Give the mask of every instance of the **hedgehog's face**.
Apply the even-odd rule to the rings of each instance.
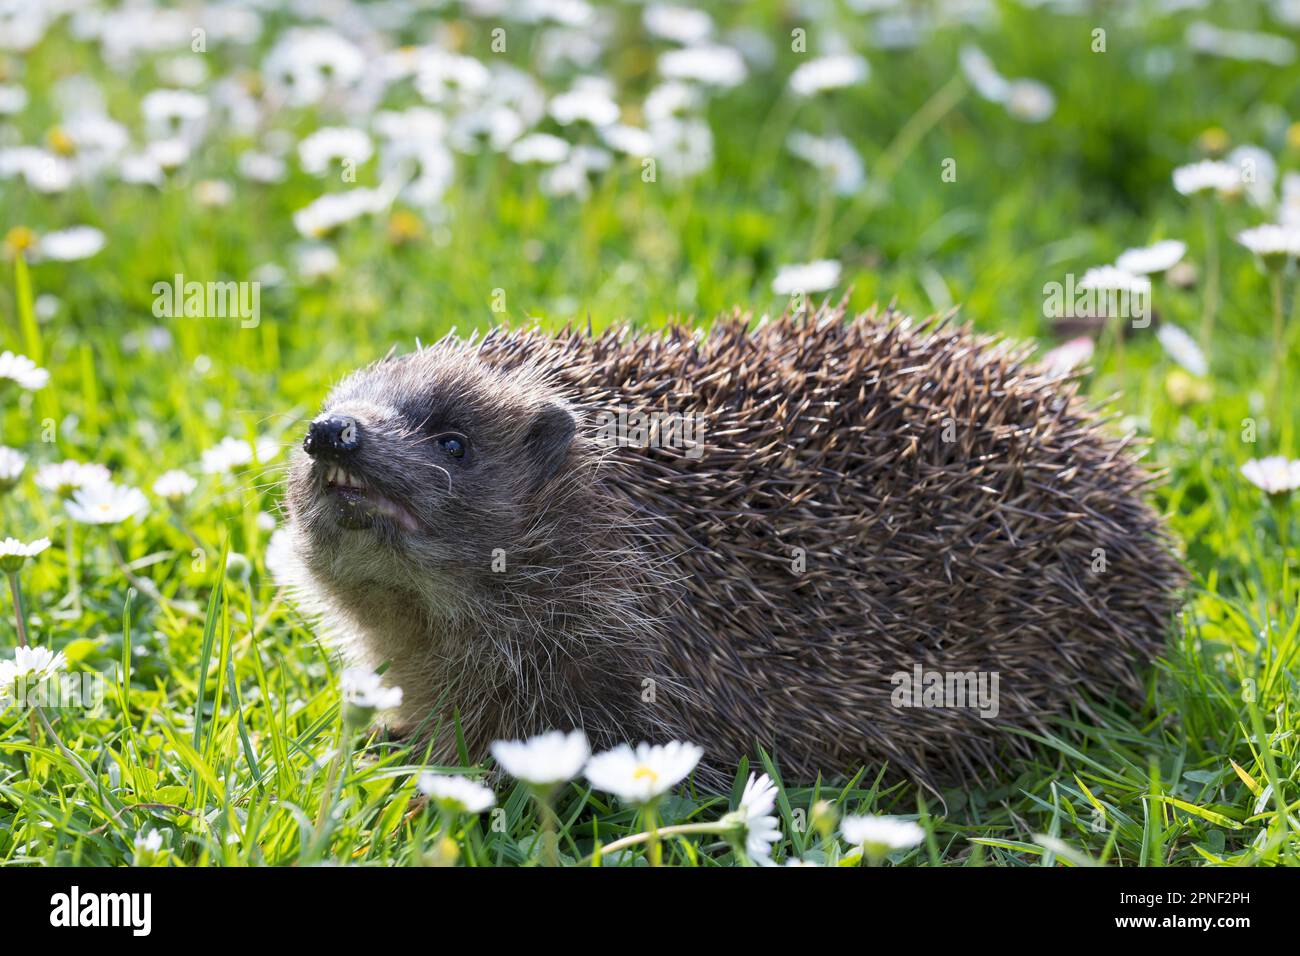
[[[378,363],[341,383],[309,426],[289,478],[287,501],[291,518],[302,536],[308,564],[317,574],[352,582],[360,579],[396,586],[415,583],[440,569],[490,570],[499,548],[506,554],[565,461],[575,432],[574,418],[560,400],[535,386],[483,368],[462,355],[444,356],[416,354]]]

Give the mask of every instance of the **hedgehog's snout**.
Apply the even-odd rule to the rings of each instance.
[[[341,463],[351,456],[360,445],[360,428],[356,420],[349,416],[325,414],[320,416],[311,423],[303,443],[303,450],[314,459],[332,461]]]

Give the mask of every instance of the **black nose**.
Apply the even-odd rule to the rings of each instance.
[[[303,443],[304,450],[313,458],[338,458],[354,450],[359,445],[359,432],[357,422],[352,417],[324,415],[312,422]]]

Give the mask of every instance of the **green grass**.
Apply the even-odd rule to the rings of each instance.
[[[66,652],[73,671],[105,674],[109,692],[101,715],[52,711],[56,731],[82,769],[14,709],[0,715],[0,863],[24,864],[414,864],[448,859],[436,814],[412,801],[423,755],[359,735],[342,741],[336,660],[275,586],[266,568],[267,514],[278,518],[277,459],[233,476],[205,476],[178,519],[158,500],[144,519],[105,529],[76,526],[70,561],[63,507],[30,481],[37,464],[71,458],[107,464],[119,481],[147,489],[166,468],[190,468],[224,436],[269,436],[289,447],[335,378],[391,348],[509,321],[703,322],[738,303],[760,314],[785,307],[769,286],[780,264],[838,257],[853,307],[891,301],[918,316],[952,306],[980,331],[1054,341],[1042,314],[1043,286],[1159,238],[1182,238],[1204,281],[1207,247],[1200,207],[1171,188],[1170,171],[1217,144],[1260,143],[1288,170],[1300,170],[1300,139],[1286,114],[1300,71],[1192,55],[1181,17],[1069,17],[1002,4],[993,28],[941,27],[908,51],[872,50],[866,18],[839,12],[812,23],[765,3],[717,7],[718,21],[758,29],[774,44],[774,66],[708,101],[716,162],[697,178],[643,182],[637,161],[619,158],[584,201],[547,196],[534,173],[496,154],[456,155],[456,181],[416,241],[394,244],[384,216],[356,221],[330,239],[344,266],[333,279],[263,288],[260,327],[223,319],[154,319],[152,284],[173,277],[244,280],[266,262],[291,267],[292,212],[330,188],[291,164],[286,182],[262,187],[239,179],[234,160],[253,140],[219,130],[161,190],[98,179],[57,195],[33,194],[18,179],[0,180],[0,230],[96,224],[109,246],[86,262],[32,264],[0,263],[2,346],[30,355],[53,374],[46,390],[3,395],[3,441],[32,458],[21,484],[2,499],[5,535],[56,542],[21,572],[33,641]],[[820,799],[847,813],[892,813],[920,819],[928,841],[890,859],[913,865],[1242,865],[1295,863],[1300,852],[1297,576],[1295,499],[1275,508],[1238,471],[1250,457],[1297,455],[1294,393],[1272,400],[1269,285],[1233,234],[1269,216],[1240,201],[1214,204],[1222,294],[1202,396],[1184,401],[1167,387],[1174,366],[1147,329],[1122,344],[1104,337],[1084,387],[1151,443],[1149,459],[1169,475],[1157,492],[1195,577],[1184,623],[1150,677],[1147,708],[1070,722],[1000,784],[930,793],[879,783],[884,767],[867,767],[850,783],[782,791],[780,858],[843,861],[810,821]],[[149,54],[128,74],[107,70],[96,48],[58,25],[28,55],[0,57],[0,73],[32,94],[13,124],[22,143],[39,143],[60,120],[51,92],[60,79],[81,71],[101,81],[112,114],[138,133],[140,96],[161,83]],[[453,823],[455,854],[464,865],[521,865],[539,860],[537,813],[523,787],[497,789],[500,814]],[[974,39],[1008,76],[1041,78],[1058,95],[1056,114],[1038,126],[1018,122],[955,79],[959,46]],[[813,54],[838,35],[869,57],[869,82],[796,104],[783,85],[801,56],[789,52],[789,30],[805,26]],[[559,795],[560,853],[573,861],[641,827],[631,810],[576,783]],[[780,146],[790,128],[846,135],[862,154],[875,189],[842,198]],[[636,8],[622,6],[599,67],[618,82],[620,103],[639,104],[653,84],[653,49],[635,35]],[[289,16],[276,13],[254,49],[213,42],[206,57],[213,77],[251,69]],[[668,839],[664,862],[712,867],[738,861],[714,836]],[[729,805],[688,787],[659,807],[663,825],[715,820]],[[1185,290],[1156,285],[1158,317],[1197,330],[1205,281]],[[1219,23],[1270,28],[1263,6],[1236,1],[1196,14]],[[215,211],[193,202],[193,183],[217,176],[237,186],[233,205]],[[109,543],[170,602],[190,602],[194,615],[129,588]],[[531,68],[538,56],[537,29],[511,25],[510,61]],[[283,113],[274,124],[300,135],[341,117],[310,109]],[[491,23],[460,21],[464,51],[486,58]],[[1300,320],[1286,323],[1286,380],[1300,381]],[[56,294],[58,313],[38,323],[30,300]],[[4,603],[0,650],[17,643],[11,604]],[[134,836],[158,829],[162,854],[137,852]],[[172,336],[157,352],[137,343],[158,324]],[[605,865],[645,863],[644,845],[603,861]],[[80,614],[68,604],[70,565],[79,573]],[[1090,52],[1091,30],[1107,27],[1108,52]],[[359,167],[359,185],[378,183],[375,160]],[[1169,75],[1150,75],[1142,66],[1164,55]],[[947,158],[956,159],[956,182],[939,178]],[[505,314],[492,311],[495,290],[505,290]],[[386,105],[417,103],[409,88]],[[331,763],[346,755],[332,790]]]

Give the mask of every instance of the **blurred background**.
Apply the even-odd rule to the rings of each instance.
[[[759,316],[846,295],[854,309],[889,304],[916,316],[953,311],[981,332],[1031,340],[1033,355],[1116,409],[1115,427],[1151,440],[1150,461],[1169,475],[1156,493],[1185,546],[1196,581],[1188,626],[1154,704],[1180,721],[1161,741],[1172,793],[1250,803],[1225,755],[1251,766],[1251,742],[1234,735],[1240,681],[1251,679],[1266,714],[1293,699],[1297,620],[1293,554],[1297,337],[1295,278],[1300,220],[1300,0],[768,0],[690,5],[572,0],[158,3],[0,0],[0,320],[5,348],[31,359],[0,358],[3,440],[21,458],[1,502],[8,534],[57,542],[29,567],[34,632],[78,666],[107,671],[124,653],[136,656],[137,703],[184,725],[195,702],[192,670],[206,639],[200,626],[140,599],[134,645],[120,635],[126,578],[114,568],[117,547],[136,584],[197,607],[207,601],[222,540],[228,539],[250,602],[236,607],[287,665],[266,690],[236,654],[249,701],[271,693],[304,733],[334,704],[308,627],[279,603],[274,579],[280,468],[329,386],[348,370],[416,342],[505,323],[702,324],[735,306]],[[149,489],[127,522],[80,537],[58,498],[70,489],[30,476],[64,458],[104,466],[119,483]],[[1151,308],[1141,319],[1090,303],[1062,308],[1053,287],[1145,294]],[[1134,757],[1110,784],[1140,804],[1147,787],[1145,757]],[[194,778],[164,765],[137,795]],[[1128,731],[1095,748],[1118,762]],[[1294,758],[1294,714],[1276,724]],[[1209,851],[1223,852],[1223,834],[1203,820]],[[223,740],[236,768],[238,740],[227,717]],[[970,796],[974,814],[1007,794]]]

